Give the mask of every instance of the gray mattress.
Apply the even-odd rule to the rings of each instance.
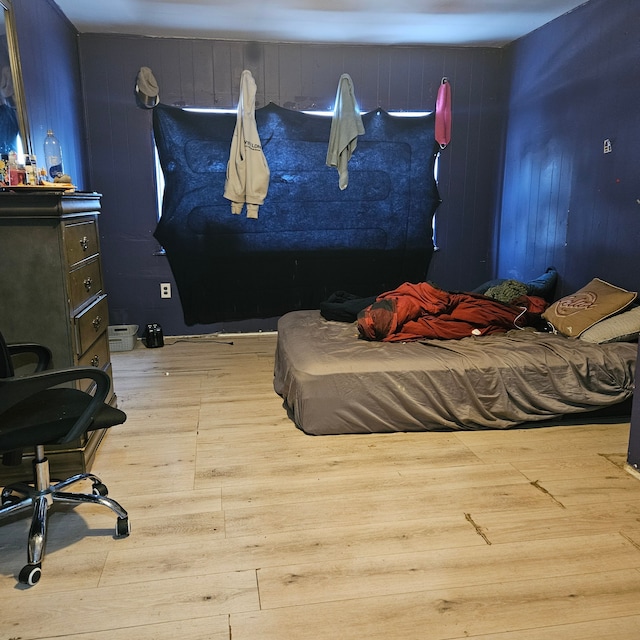
[[[505,334],[465,338],[461,340],[430,340],[402,343],[369,342],[358,339],[356,324],[324,320],[318,311],[295,311],[282,316],[279,321],[274,376],[274,390],[281,396],[295,424],[306,433],[315,435],[407,431],[502,429],[529,422],[544,421],[568,414],[580,414],[621,403],[632,396],[637,348],[634,343],[593,344],[552,334],[515,330]]]

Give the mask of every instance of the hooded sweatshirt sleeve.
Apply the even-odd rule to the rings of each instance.
[[[255,119],[255,106],[256,84],[250,71],[244,70],[241,75],[240,92],[235,130],[232,139],[223,197],[231,201],[232,214],[241,214],[245,202],[247,205],[247,218],[258,218],[258,210],[267,195],[270,173],[260,140]]]
[[[342,191],[348,187],[348,173],[347,164],[357,146],[357,136],[365,133],[361,116],[357,108],[352,78],[347,74],[342,74],[339,81],[331,127],[326,163],[327,166],[336,167],[339,175],[339,186]]]

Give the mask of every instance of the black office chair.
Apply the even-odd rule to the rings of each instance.
[[[117,516],[115,538],[126,537],[130,533],[128,514],[117,502],[107,496],[107,488],[98,477],[90,473],[80,473],[62,481],[51,481],[48,462],[44,452],[45,445],[68,443],[77,439],[87,431],[106,428],[123,423],[126,419],[126,413],[105,403],[111,385],[108,373],[93,367],[76,367],[54,370],[49,369],[52,353],[44,346],[33,344],[7,345],[0,332],[0,449],[4,464],[19,463],[23,449],[34,449],[33,482],[20,482],[5,486],[0,495],[0,519],[11,516],[32,506],[33,513],[28,542],[28,562],[19,573],[19,582],[29,585],[35,585],[41,576],[46,540],[48,511],[54,502],[71,504],[86,503],[101,504],[111,509]],[[25,358],[30,357],[29,364],[36,371],[28,375],[15,375],[14,366],[15,358],[20,354]],[[92,481],[92,493],[72,493],[63,491],[71,485],[87,478]],[[68,386],[58,386],[88,379],[95,383],[91,394]]]

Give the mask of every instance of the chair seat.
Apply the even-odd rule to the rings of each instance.
[[[111,379],[106,371],[91,366],[51,369],[51,352],[45,347],[31,343],[8,345],[0,332],[0,448],[3,464],[19,464],[23,449],[33,448],[32,481],[7,485],[0,491],[0,520],[13,517],[26,510],[31,510],[32,514],[27,546],[27,563],[18,574],[18,582],[31,586],[37,583],[41,576],[46,543],[49,508],[56,502],[73,505],[87,503],[107,507],[117,516],[115,538],[127,537],[130,532],[128,515],[121,505],[107,495],[109,491],[99,477],[88,472],[76,474],[69,478],[52,483],[45,446],[72,442],[90,430],[105,429],[126,422],[126,414],[118,409],[106,404],[111,387]],[[20,354],[35,356],[36,360],[33,374],[16,377],[12,357]],[[72,485],[89,479],[92,484],[91,493],[64,491]],[[90,380],[94,395],[67,385]]]
[[[55,388],[43,391],[15,405],[4,413],[0,425],[0,452],[30,447],[36,443],[45,445],[61,443],[91,400],[91,396],[79,390],[70,388]],[[103,403],[88,430],[96,430],[124,423],[127,415],[120,410]]]

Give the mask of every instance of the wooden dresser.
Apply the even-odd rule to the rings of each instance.
[[[100,195],[93,193],[66,194],[50,190],[0,193],[0,328],[7,342],[38,342],[52,349],[54,368],[63,368],[78,365],[99,367],[111,374],[108,334],[108,306],[102,278],[98,226]],[[52,472],[81,472],[89,469],[105,431],[94,431],[71,445],[49,447],[47,451]],[[22,469],[0,466],[0,480],[7,474],[19,474]],[[111,403],[115,405],[116,399],[112,389]]]

